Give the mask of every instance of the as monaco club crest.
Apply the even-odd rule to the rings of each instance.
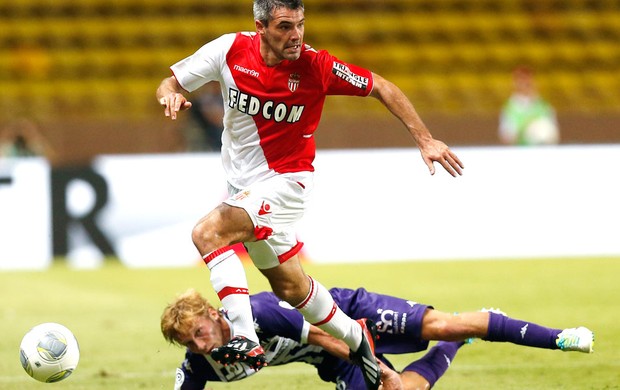
[[[300,75],[295,73],[294,73],[290,75],[288,81],[288,87],[291,92],[295,92],[298,87],[300,83]]]

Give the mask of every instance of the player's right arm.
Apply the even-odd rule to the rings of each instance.
[[[335,338],[319,328],[311,324],[310,327],[307,339],[308,344],[319,346],[332,355],[344,360],[349,360],[349,347],[341,340]]]
[[[311,325],[308,337],[308,343],[314,345],[320,346],[332,355],[344,360],[349,360],[349,347],[341,340],[335,338],[315,326]],[[381,377],[382,385],[381,390],[403,390],[404,388],[400,375],[379,360],[379,363],[382,369],[382,373]]]
[[[178,111],[189,109],[192,105],[184,95],[185,90],[181,86],[174,75],[162,80],[157,90],[156,95],[159,102],[164,107],[164,113],[166,117],[170,117],[172,120],[176,120]]]
[[[174,120],[176,120],[178,111],[189,109],[192,105],[185,96],[186,93],[194,91],[211,81],[219,80],[222,70],[226,63],[226,55],[235,41],[237,34],[226,34],[204,45],[193,54],[171,66],[172,76],[164,79],[157,90],[156,95],[158,102],[165,107],[164,114]]]
[[[380,360],[378,360],[380,366],[382,370],[381,377],[382,387],[381,385],[380,390],[402,390],[405,388],[402,380],[400,375],[395,371],[390,368],[384,363]],[[425,387],[414,387],[417,388],[427,388]]]

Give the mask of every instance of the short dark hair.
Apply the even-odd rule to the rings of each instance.
[[[271,18],[272,14],[275,9],[283,7],[293,10],[301,9],[303,12],[304,8],[303,0],[254,0],[253,9],[254,19],[260,21],[263,25],[267,26]]]

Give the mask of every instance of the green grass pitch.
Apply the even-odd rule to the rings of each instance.
[[[513,317],[560,328],[584,325],[596,332],[595,354],[568,353],[479,341],[461,348],[452,366],[434,389],[620,389],[620,258],[529,260],[413,262],[349,265],[305,265],[306,271],[327,286],[359,287],[430,304],[443,311],[471,311],[486,307],[499,307]],[[61,264],[43,272],[0,272],[1,319],[0,356],[0,389],[11,390],[47,389],[88,390],[111,389],[172,389],[175,369],[182,359],[183,350],[165,343],[159,332],[159,317],[165,304],[188,287],[194,287],[206,294],[215,304],[219,303],[209,284],[208,270],[204,266],[172,269],[128,269],[112,261],[99,270],[72,270]],[[81,360],[76,372],[66,380],[57,384],[41,384],[28,377],[19,363],[19,344],[24,333],[31,327],[41,322],[60,322],[72,329],[80,342]],[[246,381],[229,384],[209,383],[211,389],[334,389],[333,384],[321,382],[311,366],[300,363],[281,367],[269,367]],[[265,279],[249,264],[247,270],[251,291],[256,292],[269,289]],[[422,354],[389,356],[396,367],[401,368]]]

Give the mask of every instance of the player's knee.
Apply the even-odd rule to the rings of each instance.
[[[444,313],[434,310],[428,310],[425,316],[422,332],[423,338],[427,340],[438,340],[453,341],[458,339],[462,336],[456,324],[458,320],[457,316],[452,314]]]
[[[427,390],[431,388],[429,381],[422,376],[416,372],[412,371],[403,371],[400,375],[403,390]]]
[[[196,224],[192,230],[192,235],[191,233],[192,240],[197,249],[202,253],[205,254],[217,249],[223,245],[217,242],[216,237],[217,233],[213,227],[206,221],[202,220]]]
[[[443,320],[438,320],[434,325],[435,332],[438,340],[451,340],[455,337],[454,330],[449,321]]]
[[[192,239],[193,243],[197,246],[203,242],[207,240],[208,234],[208,230],[203,222],[198,222],[194,227],[192,230]]]

